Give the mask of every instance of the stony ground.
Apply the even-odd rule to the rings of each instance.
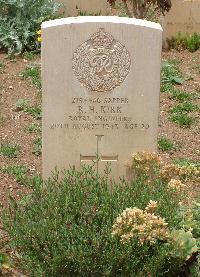
[[[178,144],[178,149],[168,154],[171,161],[178,158],[200,161],[200,131],[199,110],[193,111],[189,115],[193,117],[196,119],[193,124],[192,123],[190,128],[182,128],[177,124],[170,122],[169,117],[169,110],[181,102],[170,98],[170,93],[161,93],[160,102],[160,117],[159,136],[165,135],[167,137],[172,141]],[[182,85],[176,85],[176,88],[187,93],[192,94],[194,93],[196,98],[188,102],[195,104],[199,106],[200,102],[200,51],[193,53],[186,51],[179,52],[177,51],[170,51],[168,52],[163,52],[162,59],[163,57],[163,61],[170,59],[174,60],[179,62],[179,68],[182,73],[185,80]]]
[[[41,140],[41,126],[40,111],[41,99],[40,80],[38,79],[40,59],[39,55],[25,55],[11,60],[7,59],[5,53],[0,53],[0,151],[0,202],[2,206],[6,206],[8,202],[8,195],[10,194],[18,198],[28,190],[16,180],[16,175],[11,172],[3,170],[9,166],[12,168],[17,165],[23,165],[28,174],[33,176],[41,173],[41,148],[40,144]],[[198,163],[200,154],[200,136],[199,109],[194,107],[200,104],[200,51],[193,53],[186,51],[178,52],[174,50],[162,53],[163,62],[171,60],[175,61],[179,68],[184,80],[182,84],[175,84],[174,88],[193,96],[187,99],[189,110],[187,114],[193,121],[190,126],[184,127],[170,120],[171,114],[169,110],[184,102],[172,97],[172,94],[168,91],[161,93],[160,104],[159,137],[167,140],[160,140],[159,145],[159,153],[163,159],[171,163],[178,160],[184,162]],[[199,188],[191,188],[196,197]],[[16,174],[20,175],[22,170],[18,166],[19,172]],[[1,224],[0,229],[3,232]]]

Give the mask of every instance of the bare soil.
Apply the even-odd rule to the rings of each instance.
[[[192,116],[196,118],[194,124],[189,128],[182,128],[178,125],[174,123],[169,120],[168,110],[180,102],[170,99],[169,93],[161,93],[160,102],[160,115],[159,136],[163,135],[169,138],[172,142],[178,143],[179,147],[178,151],[173,152],[168,155],[169,160],[173,161],[175,159],[182,158],[199,161],[200,159],[200,130],[199,111],[196,111],[190,114]],[[195,104],[200,105],[200,51],[196,51],[195,53],[191,53],[186,50],[181,52],[173,50],[172,51],[164,52],[162,56],[163,60],[170,59],[175,59],[180,61],[180,68],[184,78],[189,79],[184,82],[182,86],[178,85],[177,88],[186,92],[191,93],[195,92],[198,96],[196,100],[191,101]]]

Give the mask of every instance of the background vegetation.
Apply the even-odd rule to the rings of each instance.
[[[41,23],[46,20],[52,19],[58,16],[57,12],[58,12],[60,5],[56,1],[52,0],[39,0],[35,1],[29,0],[0,0],[0,48],[8,50],[8,54],[20,53],[26,49],[28,50],[32,50],[37,48],[36,37],[36,31],[41,28]]]

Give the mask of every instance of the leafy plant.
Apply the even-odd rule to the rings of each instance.
[[[196,237],[198,247],[200,247],[200,203],[195,201],[193,201],[191,205],[189,207],[185,206],[182,207],[182,214],[181,212],[182,218],[182,223],[181,223],[184,229],[184,230],[189,231],[187,230],[191,231],[194,237],[195,239]]]
[[[169,11],[171,7],[171,1],[151,0],[146,1],[142,0],[122,0],[118,2],[120,2],[128,17],[132,17],[144,19],[145,18],[152,18],[153,15],[151,14],[154,14],[159,11],[160,13],[164,14],[164,13]],[[112,7],[115,6],[118,1],[116,0],[107,0],[108,2]]]
[[[196,110],[198,110],[198,106],[190,102],[184,102],[182,103],[177,105],[170,109],[170,112],[173,113],[178,114],[176,113],[181,113],[185,112],[187,113],[192,112]]]
[[[170,119],[173,123],[174,122],[178,124],[182,127],[186,127],[189,128],[194,121],[194,118],[184,113],[172,113],[171,117],[170,115]]]
[[[28,105],[28,101],[24,99],[18,99],[15,104],[16,110],[16,111],[20,111],[25,109]]]
[[[150,200],[157,201],[158,205],[157,209],[160,216],[166,220],[169,229],[173,229],[180,225],[177,213],[181,197],[168,188],[167,184],[158,179],[150,184],[145,176],[138,177],[136,181],[125,182],[121,180],[118,184],[111,184],[108,175],[100,175],[95,172],[92,167],[87,166],[78,171],[73,168],[64,172],[62,179],[57,172],[46,182],[39,181],[32,189],[32,193],[17,203],[11,198],[10,207],[3,216],[4,226],[9,235],[11,245],[17,252],[27,273],[37,276],[88,276],[156,276],[163,275],[166,270],[170,276],[177,275],[183,261],[169,256],[169,246],[159,241],[152,245],[148,243],[138,244],[138,241],[133,239],[130,244],[123,244],[111,235],[113,225],[117,216],[128,207],[137,207],[144,210]]]
[[[198,248],[196,243],[197,243],[195,238],[193,238],[192,234],[190,231],[178,230],[173,230],[171,233],[172,238],[172,242],[174,247],[172,255],[179,258],[183,260],[188,260],[192,255],[192,254],[197,252]]]
[[[29,106],[24,109],[24,111],[28,113],[34,117],[36,119],[41,119],[42,117],[42,111],[41,106],[36,105],[34,106]]]
[[[27,167],[28,166],[20,165],[12,165],[14,166],[9,166],[1,168],[0,167],[0,171],[5,172],[3,173],[8,173],[10,175],[14,176],[16,180],[16,182],[23,184],[25,179],[26,179],[27,175],[27,174],[29,170]]]
[[[165,60],[162,64],[161,71],[161,92],[164,92],[173,90],[173,85],[178,84],[178,85],[183,84],[184,80],[182,74],[179,69],[178,65],[177,60],[170,60],[170,59],[166,61]]]
[[[169,138],[164,137],[160,137],[158,140],[159,149],[164,152],[165,151],[170,151],[174,149],[175,149],[175,144],[168,139]]]
[[[179,124],[182,127],[190,127],[190,125],[194,122],[194,118],[188,115],[189,112],[193,112],[199,109],[198,106],[190,102],[184,102],[182,103],[177,105],[170,109],[171,116],[170,117],[171,121],[172,121]]]
[[[32,153],[36,155],[37,156],[41,155],[42,149],[42,138],[40,137],[34,140],[34,147]]]
[[[174,89],[170,91],[170,98],[174,99],[181,102],[185,102],[191,100],[195,98],[195,95],[193,93],[189,93],[181,90]]]
[[[33,65],[26,67],[26,69],[19,75],[26,79],[28,78],[31,79],[33,85],[37,87],[39,89],[41,89],[41,70],[40,66],[36,65]]]
[[[182,74],[179,69],[179,65],[180,61],[173,59],[174,60],[168,59],[170,60],[165,61],[162,63],[161,72],[161,92],[173,92],[174,90],[174,85],[178,85],[183,84],[184,80]]]
[[[24,52],[23,56],[24,58],[25,59],[29,61],[31,61],[35,59],[36,55],[36,53],[32,51],[28,51],[30,52]]]
[[[200,34],[195,33],[193,34],[187,38],[186,47],[190,52],[194,52],[200,48]]]
[[[0,143],[0,155],[4,156],[5,157],[14,158],[18,156],[20,148],[20,146],[16,144],[6,143]]]
[[[169,40],[168,41],[169,46],[172,48],[174,48],[180,50],[181,48],[186,49],[187,49],[191,52],[194,52],[200,48],[200,34],[196,33],[194,33],[190,35],[184,33],[178,32],[178,34],[173,38]]]
[[[170,92],[174,90],[174,87],[172,83],[164,82],[161,80],[161,85],[160,90],[162,93],[166,92]]]
[[[60,5],[56,1],[52,0],[40,0],[36,1],[28,0],[0,0],[0,47],[8,50],[8,54],[19,53],[25,50],[32,50],[37,48],[36,37],[36,32],[40,27],[43,21],[52,19],[58,16],[58,12]]]
[[[183,167],[192,166],[199,168],[200,168],[200,161],[193,160],[180,158],[178,160],[177,158],[174,162],[175,164],[179,164],[178,165]]]
[[[40,133],[41,131],[41,126],[40,125],[35,123],[32,123],[26,127],[25,130],[26,132],[31,133]]]
[[[41,119],[42,117],[42,113],[41,106],[37,105],[30,106],[27,100],[23,99],[19,99],[17,100],[15,105],[17,110],[21,110],[28,113],[36,119]]]

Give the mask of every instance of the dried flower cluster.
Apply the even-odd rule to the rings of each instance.
[[[139,176],[145,175],[149,177],[149,181],[153,181],[153,182],[158,178],[160,178],[168,182],[172,179],[178,179],[186,181],[188,180],[194,183],[199,182],[200,180],[200,171],[199,167],[194,165],[190,164],[186,166],[182,166],[174,164],[164,164],[157,154],[143,151],[144,152],[139,152],[133,155],[132,158],[132,163],[130,167],[130,168],[133,178],[135,178]]]
[[[147,163],[145,162],[153,163],[159,165],[161,161],[157,154],[153,152],[149,152],[143,151],[141,152],[139,152],[135,154],[133,154],[133,160],[138,161],[136,162]]]
[[[157,154],[153,152],[147,152],[144,151],[133,154],[132,159],[133,157],[133,164],[135,164],[136,168],[142,168],[147,170],[145,171],[149,171],[149,169],[156,166],[157,167],[159,167],[161,162],[161,161]]]
[[[168,182],[168,187],[177,190],[175,191],[180,191],[186,186],[179,180],[175,179],[171,179],[169,183]]]
[[[148,152],[142,151],[144,152],[139,152],[135,154],[133,154],[132,158],[131,171],[134,177],[145,175],[148,175],[152,180],[155,179],[156,176],[155,176],[159,170],[161,165],[161,161],[157,154],[155,153]]]
[[[184,166],[180,166],[172,164],[168,164],[168,165],[163,166],[161,171],[161,175],[163,179],[169,180],[172,178],[181,177],[179,178],[184,179],[191,178],[191,180],[194,176],[194,180],[197,181],[199,180],[200,182],[200,171],[197,167],[192,165]]]
[[[150,201],[145,209],[146,210],[139,209],[135,207],[133,208],[129,208],[125,209],[119,217],[117,217],[116,221],[112,228],[113,228],[112,235],[120,238],[123,243],[130,241],[131,238],[137,238],[141,244],[148,242],[151,244],[155,243],[158,240],[167,240],[169,236],[169,231],[166,223],[164,219],[158,216],[154,215],[154,212],[157,206],[157,201]]]

